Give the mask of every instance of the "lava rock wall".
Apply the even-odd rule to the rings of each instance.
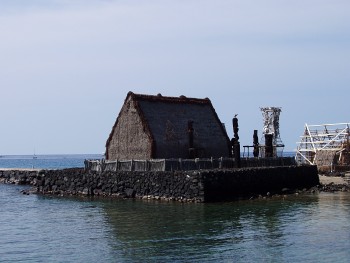
[[[207,202],[229,200],[234,200],[240,198],[249,198],[257,195],[269,193],[273,194],[282,192],[286,190],[310,188],[319,184],[319,179],[316,166],[290,166],[286,167],[275,167],[207,170],[183,171],[161,171],[147,172],[125,171],[87,172],[83,169],[78,168],[57,170],[23,171],[0,171],[0,181],[4,183],[21,184],[31,184],[36,193],[46,194],[69,195],[104,196],[132,198],[172,200],[184,202]]]

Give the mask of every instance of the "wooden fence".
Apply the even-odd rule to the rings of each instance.
[[[236,168],[235,158],[213,158],[207,159],[197,158],[195,159],[161,159],[139,160],[125,160],[107,161],[103,159],[101,160],[85,160],[84,164],[87,171],[96,171],[100,172],[107,171],[173,171],[180,170],[178,171],[195,170],[222,169],[231,169]],[[241,158],[241,167],[261,167],[284,166],[296,165],[294,157],[279,157],[275,158]]]

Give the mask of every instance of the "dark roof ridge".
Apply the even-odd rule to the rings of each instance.
[[[187,103],[192,104],[190,103],[197,104],[207,104],[211,105],[211,103],[210,99],[206,97],[206,98],[203,99],[186,97],[187,96],[182,95],[178,97],[166,96],[162,96],[159,92],[157,95],[137,94],[130,91],[129,91],[127,97],[131,96],[133,100],[138,101],[148,101],[174,103]]]

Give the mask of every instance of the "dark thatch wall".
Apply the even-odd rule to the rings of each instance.
[[[152,148],[150,137],[146,132],[144,128],[140,117],[135,107],[135,102],[131,100],[130,96],[125,102],[122,108],[115,125],[113,128],[112,133],[107,143],[106,152],[106,159],[110,160],[135,159],[147,159],[151,158]]]
[[[171,103],[159,101],[150,101],[144,100],[138,102],[145,119],[156,142],[156,158],[188,158],[189,150],[188,121],[193,121],[194,137],[194,147],[197,151],[197,157],[229,157],[228,139],[227,135],[222,128],[222,124],[218,121],[217,117],[210,104],[180,103]]]

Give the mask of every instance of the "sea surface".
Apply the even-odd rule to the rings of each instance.
[[[27,195],[20,193],[28,186],[8,185],[0,184],[0,262],[350,262],[350,193],[343,192],[294,195],[283,198],[262,199],[232,202],[201,204],[188,204],[169,202],[96,198],[75,198],[34,195]],[[68,167],[70,165],[61,163],[60,167]],[[71,163],[68,157],[64,162]],[[56,163],[48,166],[56,167]]]
[[[41,169],[60,169],[78,167],[84,167],[84,159],[101,159],[105,157],[103,155],[95,154],[63,154],[55,155],[51,155],[4,155],[0,156],[0,168],[25,168],[30,169],[34,168]]]

